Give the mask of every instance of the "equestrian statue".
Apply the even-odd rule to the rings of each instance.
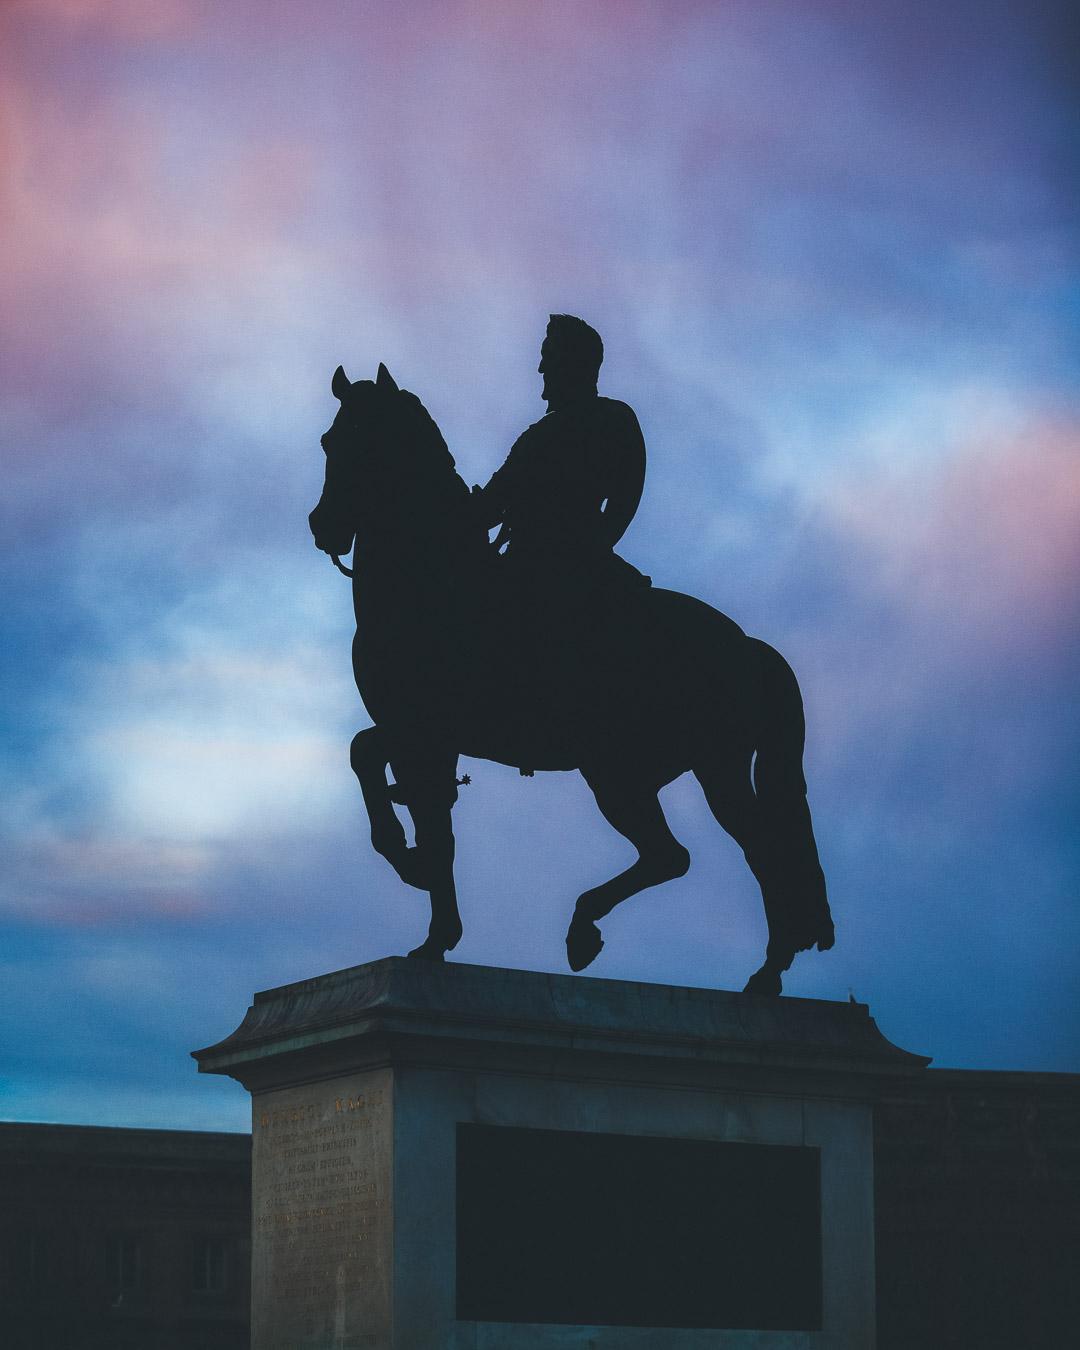
[[[803,776],[804,715],[798,682],[782,655],[703,601],[659,587],[613,551],[637,509],[645,479],[646,449],[634,411],[596,391],[604,347],[596,330],[573,316],[553,315],[542,345],[540,367],[548,413],[524,432],[487,485],[468,490],[438,428],[416,395],[399,388],[383,364],[374,380],[350,381],[339,366],[331,382],[340,409],[321,441],[326,457],[324,490],[309,520],[315,543],[351,578],[356,625],[352,660],[357,687],[374,725],[353,738],[350,758],[369,814],[372,844],[405,882],[429,893],[431,914],[427,937],[409,956],[442,961],[463,934],[455,890],[452,816],[460,754],[516,766],[522,772],[579,770],[605,818],[638,852],[632,866],[578,897],[565,939],[570,968],[582,971],[604,947],[598,923],[630,895],[686,874],[691,859],[663,817],[658,791],[687,771],[695,775],[718,822],[737,841],[761,889],[769,934],[764,963],[748,980],[746,993],[776,996],[797,952],[832,947],[834,934]],[[411,846],[394,806],[405,807],[414,827]]]

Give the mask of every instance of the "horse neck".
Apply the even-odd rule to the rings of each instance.
[[[477,561],[485,539],[468,523],[466,507],[468,492],[456,473],[454,489],[429,500],[427,509],[418,514],[408,511],[368,541],[358,537],[354,558],[354,593],[358,602],[366,600],[383,608],[399,597],[403,611],[414,606],[425,612],[447,595],[460,592],[467,571]]]

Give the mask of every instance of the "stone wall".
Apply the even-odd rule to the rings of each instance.
[[[1074,1343],[1080,1321],[1080,1075],[931,1069],[883,1098],[875,1109],[876,1239],[879,1350],[1055,1350]]]

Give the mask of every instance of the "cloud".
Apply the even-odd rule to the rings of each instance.
[[[116,817],[159,837],[194,840],[226,838],[245,828],[274,829],[274,817],[312,824],[337,801],[338,794],[325,788],[329,768],[342,758],[329,735],[354,701],[345,664],[337,679],[326,671],[321,651],[301,651],[257,657],[249,652],[222,651],[219,644],[201,643],[197,655],[174,651],[155,659],[91,668],[72,712],[72,757],[88,760]]]
[[[257,855],[279,837],[315,836],[346,807],[351,779],[346,757],[350,731],[366,720],[350,679],[347,639],[333,668],[322,649],[300,636],[311,617],[296,611],[303,592],[286,585],[274,604],[275,578],[262,576],[257,609],[242,620],[229,582],[176,610],[129,625],[116,614],[105,658],[77,657],[66,667],[62,683],[54,672],[40,713],[46,736],[35,757],[10,765],[4,835],[10,863],[1,902],[9,917],[55,924],[186,923],[233,903],[225,894],[230,856]],[[274,631],[288,633],[288,641],[274,645]],[[109,610],[108,591],[96,599]]]
[[[49,22],[76,32],[96,29],[114,37],[134,42],[173,39],[189,30],[193,17],[193,7],[185,0],[8,0],[11,15],[26,22],[39,21]]]
[[[1008,651],[1076,628],[1075,594],[1080,571],[1080,543],[1075,526],[1080,513],[1080,422],[1063,418],[1020,426],[1004,438],[988,433],[974,443],[966,438],[942,449],[936,462],[900,467],[880,466],[877,474],[834,486],[827,505],[834,524],[877,559],[871,582],[884,588],[918,628],[935,627],[942,638],[949,629],[955,641]]]

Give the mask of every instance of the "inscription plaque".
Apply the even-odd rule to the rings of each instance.
[[[374,1350],[388,1343],[390,1316],[390,1085],[385,1071],[259,1095],[253,1104],[253,1308],[252,1343],[262,1350],[301,1350],[332,1345],[338,1350]]]
[[[811,1148],[461,1124],[457,1125],[457,1317],[462,1320],[715,1329],[820,1330],[822,1287],[819,1150]]]

